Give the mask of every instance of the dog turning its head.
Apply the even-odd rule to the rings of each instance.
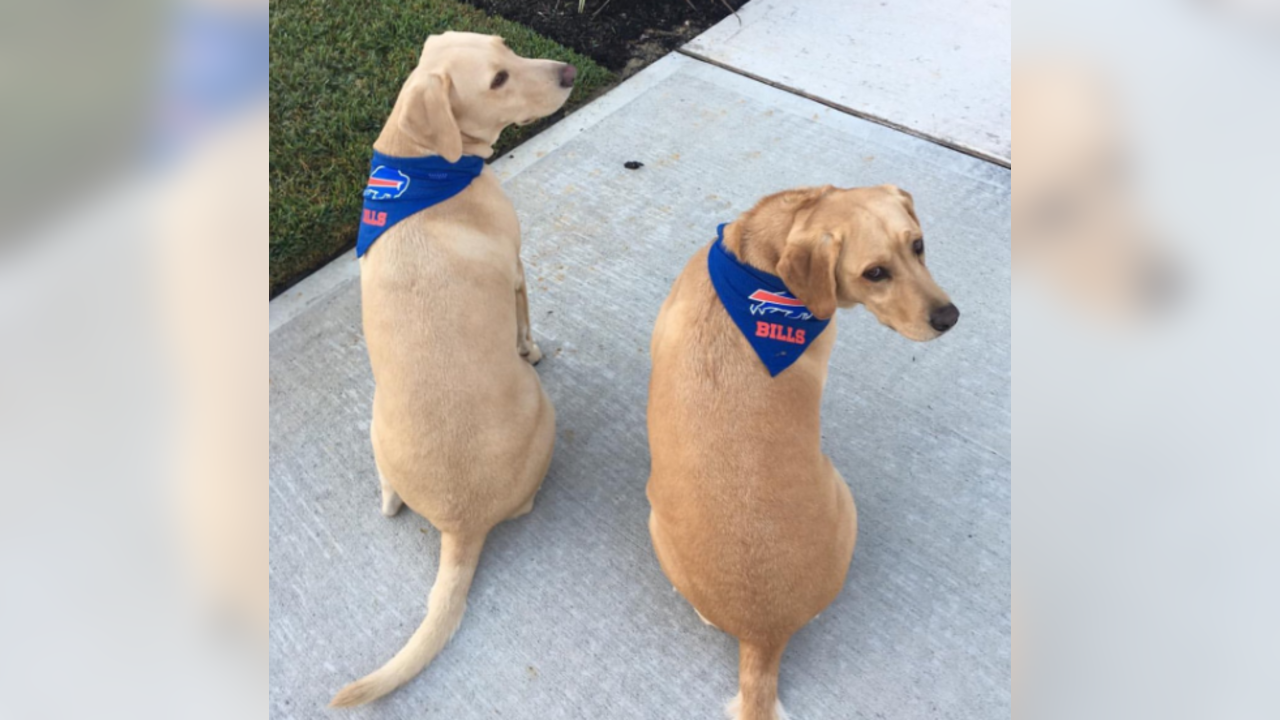
[[[830,318],[838,307],[865,306],[880,322],[912,340],[925,341],[938,337],[956,324],[960,312],[934,281],[925,263],[925,243],[910,194],[890,184],[878,187],[843,189],[828,186],[787,191],[764,198],[738,222],[726,229],[726,245],[744,260],[762,268],[776,268],[776,273],[817,318]]]
[[[488,158],[501,131],[510,124],[527,124],[557,111],[569,97],[578,70],[572,65],[551,60],[522,58],[507,47],[501,37],[459,32],[448,32],[427,38],[419,63],[403,86],[392,114],[375,146],[387,154],[409,157],[437,154],[454,163],[465,153]]]

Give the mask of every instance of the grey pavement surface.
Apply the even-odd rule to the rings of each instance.
[[[731,15],[686,45],[684,51],[865,115],[875,117],[1008,165],[1011,157],[1011,4],[1009,0],[930,0],[921,3],[898,0],[754,0],[739,11],[740,21]]]
[[[645,409],[651,324],[676,274],[715,229],[768,193],[795,186],[897,184],[914,193],[935,277],[963,311],[959,327],[933,344],[914,344],[879,325],[863,310],[842,311],[823,408],[825,450],[852,487],[860,513],[860,537],[846,588],[832,606],[794,638],[784,658],[780,695],[794,718],[995,720],[1010,713],[1010,171],[689,58],[673,54],[495,164],[521,217],[535,336],[547,356],[538,371],[559,412],[557,453],[532,514],[496,528],[485,549],[461,628],[437,660],[407,686],[371,706],[339,713],[322,709],[334,691],[390,659],[422,619],[439,552],[439,534],[412,511],[384,519],[368,437],[372,381],[362,337],[358,280],[348,257],[272,303],[270,374],[271,718],[716,718],[737,687],[736,643],[702,623],[662,576],[647,535]],[[639,171],[622,168],[629,159],[646,163]]]

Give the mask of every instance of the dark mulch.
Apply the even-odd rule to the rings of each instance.
[[[540,34],[589,57],[609,69],[627,75],[681,45],[730,14],[730,6],[735,10],[745,4],[746,0],[586,0],[584,11],[579,14],[579,0],[462,0],[470,5],[528,26]]]

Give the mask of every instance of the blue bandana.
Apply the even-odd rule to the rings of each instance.
[[[790,293],[782,279],[749,266],[735,258],[724,245],[723,232],[725,223],[717,227],[718,241],[711,246],[708,257],[708,269],[713,286],[730,317],[742,332],[771,375],[776,376],[795,362],[829,324],[830,320],[817,319],[803,304]]]
[[[377,239],[387,230],[402,220],[420,211],[450,199],[464,190],[483,170],[484,160],[477,156],[462,156],[457,163],[451,163],[439,156],[408,158],[390,157],[374,151],[372,160],[370,176],[364,192],[363,213],[357,243],[357,256],[363,256]]]

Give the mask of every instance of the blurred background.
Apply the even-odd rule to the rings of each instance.
[[[1279,499],[1277,344],[1267,324],[1279,299],[1280,232],[1274,219],[1280,158],[1280,5],[1274,2],[1028,0],[1020,5],[1014,35],[1014,103],[1018,158],[1013,193],[1015,373],[1014,652],[1015,714],[1043,718],[1280,718],[1280,619],[1280,525],[1274,518]]]
[[[8,242],[30,230],[53,196],[47,185],[57,183],[60,193],[83,191],[100,183],[105,173],[134,157],[143,136],[139,131],[146,109],[143,104],[147,91],[155,92],[160,78],[146,78],[150,68],[158,68],[156,53],[160,43],[158,3],[137,3],[113,10],[110,3],[96,4],[84,9],[70,3],[35,4],[8,2],[4,3],[4,60],[0,77],[5,91],[3,157],[5,238]],[[54,158],[78,160],[75,173],[60,173]],[[57,151],[48,146],[54,139],[61,145]],[[65,47],[54,39],[67,39]]]
[[[267,3],[216,0],[0,3],[0,374],[0,689],[3,718],[235,718],[262,715],[266,696],[266,403],[261,381],[267,346],[261,288],[269,195],[263,175],[268,147],[267,90]]]

